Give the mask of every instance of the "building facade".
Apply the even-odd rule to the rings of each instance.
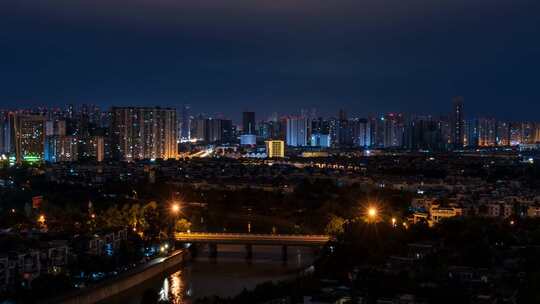
[[[303,146],[307,146],[308,140],[308,120],[303,117],[299,117],[295,118],[287,118],[287,128],[286,137],[287,145],[297,147]]]
[[[111,135],[113,138],[113,155],[118,159],[130,161],[140,159],[155,159],[160,158],[165,159],[176,158],[178,149],[177,140],[177,129],[176,110],[171,108],[147,107],[113,107],[111,111],[112,117],[111,130]]]
[[[285,155],[285,145],[284,141],[280,140],[268,140],[270,141],[266,141],[266,145],[267,157],[270,158],[283,158]]]

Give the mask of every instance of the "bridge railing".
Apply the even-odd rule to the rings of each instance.
[[[241,233],[217,233],[195,232],[181,232],[176,234],[177,237],[193,237],[191,238],[200,237],[205,237],[203,236],[212,237],[261,237],[282,238],[323,238],[330,239],[330,236],[326,235],[307,235],[285,234],[263,234]]]

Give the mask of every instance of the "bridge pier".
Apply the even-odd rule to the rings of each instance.
[[[196,244],[191,244],[190,248],[189,246],[189,251],[191,256],[193,259],[197,258],[199,249],[198,246],[200,245]]]
[[[218,254],[217,244],[210,243],[208,246],[209,246],[209,254],[210,258],[217,258]]]
[[[287,245],[282,245],[282,249],[281,251],[282,261],[285,263],[287,263],[288,259],[288,249]]]
[[[246,251],[246,256],[245,256],[247,260],[251,260],[253,257],[253,249],[251,244],[247,244],[245,245]]]

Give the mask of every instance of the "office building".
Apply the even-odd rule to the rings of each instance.
[[[308,132],[308,120],[303,117],[296,117],[294,118],[288,118],[286,123],[287,125],[287,130],[286,134],[287,145],[296,147],[303,146],[307,146]]]
[[[266,141],[266,147],[267,157],[270,158],[283,158],[285,155],[285,145],[284,141],[280,140],[268,140],[270,141]]]

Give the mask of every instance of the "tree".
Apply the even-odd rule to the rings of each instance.
[[[142,213],[144,218],[145,225],[144,230],[145,235],[152,237],[159,236],[163,223],[160,216],[157,204],[154,200],[144,206],[142,209]]]
[[[343,226],[345,223],[345,219],[342,218],[332,214],[328,223],[325,229],[325,233],[334,236],[338,235],[344,232],[344,230]]]
[[[175,231],[178,232],[185,232],[189,230],[190,230],[192,224],[187,220],[185,219],[178,219],[180,220],[176,221],[175,227]]]
[[[116,207],[118,206],[114,206],[109,208],[100,216],[100,218],[106,228],[119,227],[124,226],[125,220],[123,216],[121,211]]]

